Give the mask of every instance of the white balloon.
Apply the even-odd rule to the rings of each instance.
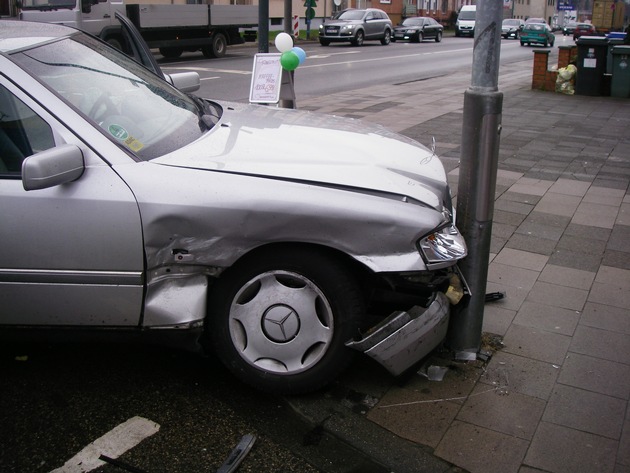
[[[293,39],[289,34],[282,32],[277,35],[275,41],[275,47],[282,53],[291,50],[293,46]]]

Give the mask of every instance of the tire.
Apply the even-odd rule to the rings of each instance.
[[[441,42],[442,38],[442,32],[439,31],[436,36],[435,38],[435,42]]]
[[[520,44],[522,47],[526,45],[525,44],[522,40],[520,43]]]
[[[330,45],[330,41],[329,40],[321,39],[321,37],[319,41],[321,46],[328,46]]]
[[[417,37],[412,41],[416,43],[420,43],[422,42],[424,38],[423,39],[423,34],[419,32],[417,36]]]
[[[381,44],[384,45],[388,45],[391,41],[391,32],[390,30],[386,30],[384,34],[384,36],[381,40]]]
[[[358,30],[354,38],[351,42],[354,46],[362,46],[364,42],[364,33],[362,30]]]
[[[211,58],[220,58],[225,56],[227,48],[227,41],[225,36],[221,33],[218,33],[213,36],[211,45],[203,47],[202,50],[204,57]]]
[[[183,52],[183,48],[171,47],[166,47],[162,48],[159,48],[159,51],[162,56],[168,59],[172,59],[179,58]]]
[[[330,382],[351,362],[354,352],[345,346],[345,342],[356,335],[365,309],[359,285],[338,260],[325,252],[307,250],[296,247],[288,247],[272,253],[261,253],[228,270],[215,284],[209,298],[209,319],[206,326],[219,358],[241,380],[263,391],[286,394],[304,393],[318,389]]]

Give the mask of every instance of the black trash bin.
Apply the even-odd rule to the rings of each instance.
[[[608,50],[608,39],[605,37],[591,36],[584,36],[577,39],[577,71],[576,78],[575,93],[579,95],[598,96],[603,95],[605,88],[605,82],[604,75],[606,72],[606,65]]]

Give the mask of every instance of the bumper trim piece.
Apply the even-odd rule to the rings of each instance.
[[[380,324],[370,330],[368,334],[360,340],[347,341],[346,346],[362,352],[377,361],[393,375],[399,375],[426,356],[444,340],[448,327],[450,312],[449,301],[443,293],[437,293],[435,300],[427,308],[415,307],[407,312],[394,312]]]

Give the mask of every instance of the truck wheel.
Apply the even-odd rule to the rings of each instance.
[[[228,270],[215,284],[209,296],[207,334],[212,340],[215,351],[224,364],[241,380],[263,391],[278,393],[300,393],[318,389],[331,381],[350,363],[354,353],[344,343],[356,335],[364,309],[362,293],[356,280],[337,259],[326,253],[289,247],[282,250],[260,254]]]
[[[168,59],[174,59],[180,57],[183,52],[183,48],[171,47],[162,47],[164,48],[159,48],[159,51],[162,56]]]
[[[122,45],[120,40],[118,38],[114,37],[111,37],[107,39],[106,42],[113,47],[121,51],[123,51]]]
[[[222,33],[218,33],[213,36],[212,40],[212,44],[209,46],[204,46],[202,49],[203,56],[209,58],[217,58],[224,57],[226,53],[227,46],[227,42],[226,38]]]

